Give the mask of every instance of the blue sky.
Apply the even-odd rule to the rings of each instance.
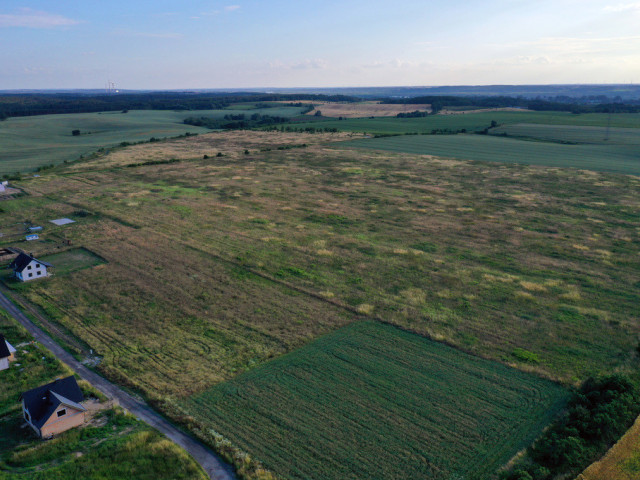
[[[640,2],[629,1],[555,0],[499,0],[489,1],[403,0],[388,1],[368,0],[282,0],[264,1],[160,0],[98,1],[36,0],[30,1],[4,0],[0,1],[0,89],[39,88],[101,88],[109,78],[121,88],[183,88],[310,87],[416,85],[594,83],[640,83]]]

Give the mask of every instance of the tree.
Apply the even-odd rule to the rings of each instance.
[[[322,116],[322,112],[319,110],[317,110],[314,115],[318,117]]]
[[[78,136],[80,135],[80,131],[79,129],[76,129],[72,130],[72,135],[74,136]]]

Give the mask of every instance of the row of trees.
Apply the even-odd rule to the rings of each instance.
[[[302,106],[301,101],[308,100],[320,102],[328,101],[351,102],[359,101],[359,98],[341,95],[289,94],[237,93],[151,92],[147,93],[124,93],[115,95],[97,94],[10,94],[0,95],[0,120],[8,117],[68,113],[83,113],[107,111],[146,110],[205,110],[227,108],[231,103],[252,102],[262,102],[262,108],[269,105],[263,102],[283,101],[288,102],[297,102]]]
[[[225,115],[222,119],[209,117],[189,117],[184,119],[183,123],[195,126],[204,127],[212,129],[230,129],[228,130],[243,129],[270,126],[283,123],[288,122],[290,118],[284,117],[259,114],[255,113],[249,116],[245,114],[231,114]]]
[[[640,100],[623,100],[618,97],[613,101],[601,96],[596,98],[590,97],[575,98],[569,97],[557,97],[553,100],[535,99],[529,99],[521,97],[497,96],[482,97],[478,96],[438,96],[434,95],[409,98],[382,99],[382,103],[395,104],[412,104],[431,105],[433,114],[443,108],[443,106],[454,107],[500,108],[511,107],[540,111],[565,111],[575,113],[640,113]],[[608,101],[598,102],[605,99]]]
[[[560,475],[564,478],[573,478],[594,461],[602,456],[624,433],[640,413],[640,393],[637,386],[626,377],[619,375],[613,375],[596,380],[592,379],[587,380],[580,389],[574,393],[568,404],[565,415],[546,430],[540,438],[527,451],[527,455],[510,470],[501,474],[501,480],[548,480]]]

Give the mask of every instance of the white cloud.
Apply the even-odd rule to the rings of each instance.
[[[28,8],[21,8],[16,10],[16,13],[10,14],[0,14],[0,27],[16,27],[39,28],[51,28],[75,25],[81,22],[56,14],[35,10]]]
[[[306,60],[285,63],[279,60],[273,61],[268,64],[271,69],[279,69],[302,70],[325,69],[328,67],[328,63],[322,59],[304,59]]]
[[[636,2],[632,3],[627,3],[623,4],[609,5],[603,8],[603,11],[611,13],[615,13],[632,11],[636,11],[640,12],[640,2]]]
[[[239,10],[242,7],[239,5],[231,5],[223,7],[225,8],[223,9],[228,12]]]

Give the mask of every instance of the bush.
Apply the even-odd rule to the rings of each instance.
[[[588,379],[579,390],[575,392],[567,407],[565,415],[549,428],[527,451],[527,458],[511,470],[501,475],[502,480],[547,480],[551,475],[573,477],[598,458],[623,435],[640,413],[640,394],[636,385],[622,375],[612,375],[598,379]]]

